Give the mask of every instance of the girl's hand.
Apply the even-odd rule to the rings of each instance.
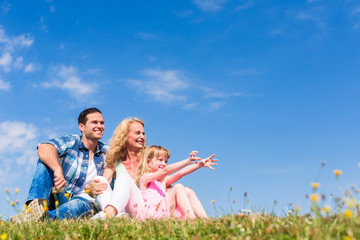
[[[190,153],[190,157],[188,159],[190,163],[197,163],[195,162],[202,159],[198,157],[196,157],[196,153],[197,155],[198,151],[193,151]]]
[[[217,159],[211,159],[216,155],[214,154],[213,154],[207,158],[203,159],[200,160],[199,163],[202,167],[207,167],[211,169],[212,170],[213,170],[215,169],[211,166],[216,166],[217,164]]]

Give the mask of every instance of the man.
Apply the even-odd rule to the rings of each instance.
[[[99,141],[102,137],[105,129],[104,122],[101,111],[96,108],[88,108],[81,112],[78,118],[78,125],[82,135],[70,135],[52,139],[42,142],[38,146],[38,154],[39,158],[27,200],[25,211],[11,218],[12,221],[20,221],[39,220],[45,217],[53,219],[76,218],[85,216],[98,211],[94,200],[90,195],[100,194],[104,189],[105,191],[108,185],[92,179],[98,175],[102,175],[106,146]]]

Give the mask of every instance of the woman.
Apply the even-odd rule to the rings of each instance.
[[[106,182],[108,186],[106,191],[96,197],[96,200],[103,211],[100,212],[93,217],[93,219],[103,219],[107,217],[114,217],[124,210],[129,213],[131,217],[136,215],[137,211],[142,209],[145,204],[140,191],[135,183],[136,175],[141,154],[146,145],[146,140],[143,121],[137,118],[127,118],[120,123],[116,129],[110,141],[110,145],[106,157],[106,167],[104,171],[103,177],[98,177],[102,182]],[[114,175],[116,175],[116,178],[113,191],[111,189],[109,183],[111,182]]]

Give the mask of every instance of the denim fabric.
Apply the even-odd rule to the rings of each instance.
[[[75,196],[66,200],[68,201],[62,204],[57,208],[53,210],[47,212],[50,219],[74,219],[86,217],[86,216],[94,214],[98,212],[98,207],[93,203],[88,200],[81,197]]]
[[[30,187],[29,194],[27,199],[27,203],[31,200],[38,198],[48,199],[50,204],[48,213],[51,218],[56,218],[60,219],[69,218],[74,218],[86,216],[91,213],[92,208],[96,214],[97,212],[97,207],[92,203],[88,200],[80,197],[74,196],[69,199],[65,197],[64,193],[51,194],[51,189],[53,185],[54,174],[52,170],[39,160],[37,165],[32,183]],[[59,207],[55,210],[55,200],[59,201]]]

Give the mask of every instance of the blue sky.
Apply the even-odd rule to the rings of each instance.
[[[359,185],[359,138],[360,134],[358,105],[360,98],[360,5],[358,1],[322,0],[283,1],[220,0],[157,1],[65,1],[51,0],[30,2],[4,0],[0,7],[0,161],[0,188],[21,189],[16,197],[22,204],[26,198],[37,158],[36,146],[39,141],[72,133],[79,133],[76,122],[79,112],[85,108],[95,106],[102,110],[106,125],[103,141],[108,142],[115,128],[122,119],[133,115],[144,120],[148,143],[165,146],[173,153],[170,162],[185,159],[192,150],[198,150],[203,158],[215,152],[220,162],[216,170],[202,169],[179,181],[195,190],[209,214],[215,215],[211,199],[222,214],[244,208],[243,193],[247,192],[252,208],[274,210],[279,214],[287,208],[289,203],[298,204],[305,213],[309,205],[305,195],[311,192],[310,182],[314,181],[322,162],[327,161],[318,181],[322,184],[318,192],[327,194],[326,202],[332,203],[330,194],[339,195],[338,185],[344,190],[354,184]],[[0,213],[6,217],[15,213],[6,200],[6,192],[0,191]],[[341,169],[344,173],[337,182],[332,173],[334,169]]]

